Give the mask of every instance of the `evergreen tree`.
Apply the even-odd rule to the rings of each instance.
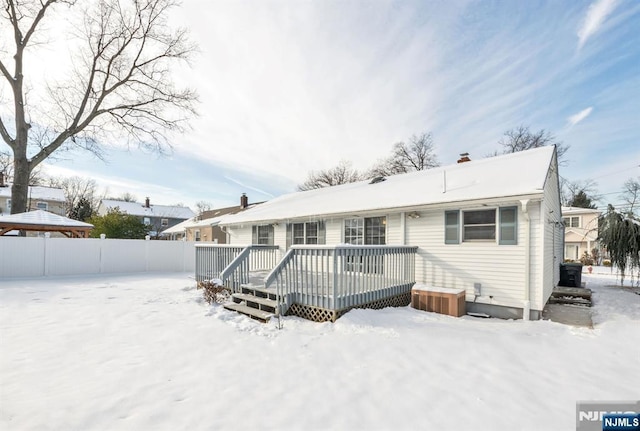
[[[575,195],[571,201],[569,201],[569,206],[574,207],[585,208],[596,209],[597,207],[582,189]]]
[[[600,218],[599,223],[599,240],[601,245],[605,247],[609,254],[611,259],[611,263],[619,269],[621,277],[621,286],[624,282],[625,274],[630,273],[632,277],[632,285],[633,283],[633,270],[637,272],[636,284],[640,285],[640,221],[630,216],[626,216],[616,211],[613,206],[609,205],[607,213]]]
[[[123,213],[116,207],[103,216],[95,215],[87,221],[95,226],[90,236],[97,239],[101,234],[105,234],[107,238],[136,239],[144,239],[148,233],[150,228],[135,216]]]
[[[89,200],[85,198],[81,198],[77,203],[71,210],[69,214],[70,218],[81,221],[85,221],[90,218],[93,214],[92,204]]]

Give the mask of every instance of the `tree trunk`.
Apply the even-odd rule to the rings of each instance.
[[[26,157],[14,158],[14,176],[11,197],[11,214],[26,212],[28,208],[28,193],[30,170],[29,162]]]

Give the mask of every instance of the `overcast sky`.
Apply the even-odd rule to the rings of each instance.
[[[129,190],[141,201],[148,195],[153,203],[184,203],[194,208],[194,201],[205,200],[218,207],[236,204],[243,191],[255,202],[295,190],[310,170],[331,168],[341,160],[352,161],[355,168],[365,169],[389,153],[393,144],[423,132],[431,132],[440,163],[454,163],[462,151],[478,159],[498,149],[497,143],[505,131],[521,125],[550,131],[561,141],[571,146],[560,174],[570,180],[595,179],[604,198],[601,204],[621,202],[616,194],[626,179],[640,175],[640,2],[635,0],[559,1],[271,1],[257,0],[235,1],[186,0],[171,19],[189,28],[200,49],[191,69],[180,71],[179,81],[191,83],[200,93],[199,117],[192,122],[193,131],[173,139],[173,154],[164,158],[134,150],[108,152],[106,164],[87,154],[65,154],[65,159],[43,167],[48,174],[91,176],[115,195]]]

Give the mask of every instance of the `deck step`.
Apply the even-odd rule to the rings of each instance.
[[[276,300],[261,297],[249,294],[241,293],[234,293],[232,296],[237,304],[238,303],[244,301],[248,303],[252,302],[264,306],[276,309],[278,304]]]
[[[224,305],[225,309],[243,314],[260,321],[265,322],[269,321],[269,319],[275,315],[274,313],[261,310],[248,306],[244,304],[232,303],[228,303]]]
[[[567,287],[559,286],[552,290],[551,297],[575,297],[587,299],[591,300],[592,292],[590,289],[583,288]]]
[[[268,289],[263,286],[265,285],[260,285],[242,284],[241,289],[242,293],[273,300],[277,300],[277,292],[273,289]]]
[[[578,297],[551,297],[547,303],[554,304],[560,304],[575,305],[588,307],[592,307],[592,300]]]

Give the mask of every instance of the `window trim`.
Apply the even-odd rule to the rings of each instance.
[[[37,201],[36,204],[36,209],[41,210],[48,211],[48,202],[41,201]],[[41,204],[43,207],[42,209],[40,206]]]
[[[310,222],[299,222],[291,223],[291,245],[315,245],[320,244],[320,222],[316,221]],[[309,229],[310,225],[315,225],[315,236],[309,236]],[[302,236],[296,236],[296,226],[302,226]],[[303,242],[296,242],[297,239],[301,239]],[[310,239],[315,239],[315,242],[309,242]]]
[[[387,216],[363,217],[356,217],[344,219],[343,226],[343,241],[345,244],[360,245],[386,245],[387,233]],[[375,219],[380,219],[381,221],[380,225],[382,228],[378,230],[378,234],[368,234],[368,229],[373,229],[374,227],[367,224],[372,222]],[[347,235],[347,229],[357,229],[356,235]],[[379,239],[382,238],[382,242],[373,243],[371,241],[374,237]],[[347,227],[347,223],[351,223],[351,226]],[[354,240],[355,238],[355,242],[350,242]],[[355,227],[353,225],[355,221]]]
[[[169,226],[169,222],[168,218],[161,218],[161,227],[165,227]]]
[[[274,226],[271,224],[265,224],[261,225],[252,225],[252,244],[259,245],[274,245],[274,235],[275,237]],[[260,243],[261,239],[265,239],[265,237],[260,235],[260,230],[266,230],[267,235],[266,238],[266,243]]]

